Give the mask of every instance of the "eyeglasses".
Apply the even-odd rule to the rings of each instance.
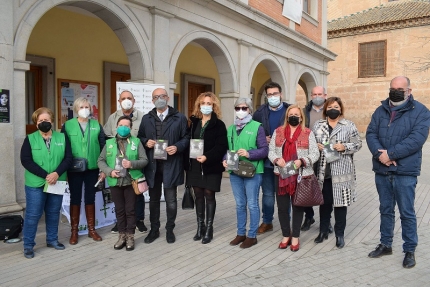
[[[396,89],[392,88],[390,88],[389,91],[392,92],[398,91],[399,92],[406,92],[406,91],[410,89],[408,88],[405,90],[404,90],[401,88]]]
[[[163,94],[159,95],[155,95],[151,97],[153,98],[151,99],[156,100],[160,98],[164,99],[168,97],[166,94]]]
[[[235,107],[235,111],[241,111],[239,110],[245,111],[249,108],[247,107]]]
[[[271,97],[280,95],[280,92],[274,92],[276,93],[266,94],[266,97],[269,98]]]

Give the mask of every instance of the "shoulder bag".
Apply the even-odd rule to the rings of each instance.
[[[239,160],[238,167],[238,169],[231,172],[234,173],[234,174],[242,177],[250,178],[254,177],[256,170],[255,166],[249,161]],[[231,141],[231,145],[234,151],[234,143],[233,139],[234,133],[235,135],[233,128],[232,130]]]
[[[74,157],[72,161],[72,163],[68,170],[68,172],[82,172],[86,171],[88,166],[88,162],[87,158],[76,157]],[[91,131],[90,125],[90,121],[92,120],[89,120],[88,123],[88,130],[89,128],[88,135],[88,140],[87,157],[88,157],[89,150],[90,146],[90,129]],[[79,123],[78,124],[80,127]]]
[[[296,190],[294,194],[293,201],[292,205],[298,206],[309,207],[321,205],[324,203],[322,192],[319,185],[318,181],[314,173],[308,176],[302,176],[302,172],[303,168],[301,168],[298,176]]]

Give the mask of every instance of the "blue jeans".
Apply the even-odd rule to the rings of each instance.
[[[61,195],[52,194],[43,192],[43,187],[31,187],[25,186],[26,202],[25,216],[23,230],[24,249],[32,249],[35,245],[35,239],[38,223],[44,211],[45,213],[46,235],[46,243],[48,244],[58,242],[58,229],[60,212],[63,196]]]
[[[259,202],[259,189],[261,182],[262,178],[262,174],[255,174],[254,177],[250,178],[241,177],[231,173],[230,176],[230,180],[234,197],[236,202],[237,224],[237,235],[242,236],[246,236],[247,212],[247,206],[250,214],[250,219],[248,235],[249,238],[256,238],[260,215]]]
[[[383,175],[375,174],[375,181],[378,193],[379,194],[381,223],[380,225],[381,239],[381,243],[388,247],[392,246],[395,223],[395,206],[397,202],[400,215],[402,230],[402,238],[404,242],[403,247],[403,252],[414,252],[418,242],[416,215],[414,210],[415,190],[417,182],[417,176],[391,175]]]
[[[262,213],[263,223],[267,224],[271,224],[273,220],[275,200],[275,177],[273,168],[269,168],[265,167],[262,176],[261,186],[262,190]]]

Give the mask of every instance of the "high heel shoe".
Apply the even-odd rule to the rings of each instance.
[[[294,252],[298,251],[300,247],[300,244],[299,239],[296,245],[292,245],[291,243],[290,250]]]
[[[344,237],[342,236],[338,236],[340,237],[336,237],[336,246],[339,248],[343,248],[345,244],[344,239]]]
[[[328,233],[324,233],[320,232],[316,239],[313,241],[316,243],[322,243],[324,240],[325,238],[327,241],[328,237]]]
[[[287,241],[287,242],[284,243],[281,241],[278,247],[280,249],[286,249],[291,243],[291,237],[289,237]]]

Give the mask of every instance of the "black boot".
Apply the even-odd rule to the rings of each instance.
[[[198,241],[201,240],[204,235],[206,231],[206,228],[204,220],[205,213],[205,209],[204,202],[198,201],[196,199],[196,205],[197,225],[197,230],[196,234],[193,238],[194,241]]]
[[[210,243],[213,238],[213,224],[216,207],[216,203],[215,201],[213,202],[207,202],[206,205],[206,222],[207,226],[205,234],[202,240],[202,244],[205,244]]]
[[[320,232],[318,236],[317,235],[317,239],[316,237],[314,241],[316,243],[321,243],[325,240],[323,239],[328,239],[328,233]]]

